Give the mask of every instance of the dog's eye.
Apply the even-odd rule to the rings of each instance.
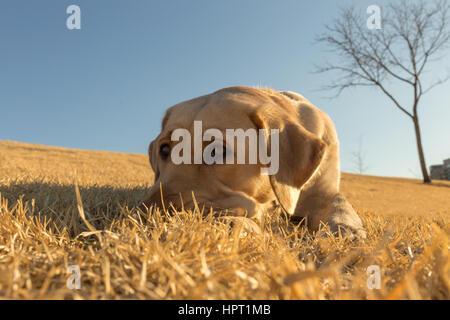
[[[227,151],[227,149],[224,144],[222,147],[222,154],[221,154],[224,160],[226,159]],[[211,157],[215,157],[216,153],[216,148],[213,148],[212,152],[211,153]]]
[[[169,157],[170,153],[170,145],[166,143],[165,143],[161,145],[160,148],[159,152],[161,159],[165,161]]]

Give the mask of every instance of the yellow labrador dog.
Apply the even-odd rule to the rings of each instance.
[[[194,203],[192,192],[199,204],[218,210],[227,210],[228,214],[251,217],[266,213],[277,203],[286,212],[297,218],[306,217],[308,227],[316,231],[322,222],[327,224],[333,232],[340,232],[365,238],[365,231],[358,215],[340,192],[339,147],[336,131],[330,118],[301,95],[293,92],[279,92],[269,89],[260,89],[245,87],[231,87],[175,105],[168,109],[163,119],[161,132],[149,147],[149,159],[155,175],[155,182],[143,203],[147,208],[154,204],[161,207],[163,201],[166,206],[170,203],[176,208],[190,208]],[[261,133],[257,142],[247,138],[244,149],[230,150],[230,142],[226,133],[231,129],[241,129],[241,133],[253,131]],[[239,159],[238,151],[246,152],[245,161],[217,161],[213,163],[195,155],[196,151],[201,153],[214,143],[211,154],[216,159],[232,155]],[[256,145],[266,148],[274,163],[260,160],[250,159]],[[223,133],[228,138],[217,148],[218,133]],[[201,136],[208,131],[215,133],[214,138]],[[180,149],[181,136],[186,139],[184,149]],[[274,171],[266,170],[270,165]],[[202,131],[197,132],[200,124]]]

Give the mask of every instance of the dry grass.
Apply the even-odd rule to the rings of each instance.
[[[151,183],[152,175],[145,155],[84,151],[0,141],[0,297],[33,299],[40,298],[60,299],[65,298],[98,299],[106,298],[203,299],[450,299],[449,217],[450,211],[450,184],[444,182],[431,186],[421,185],[417,180],[384,178],[343,174],[343,190],[360,214],[368,232],[368,239],[354,241],[330,236],[325,228],[314,236],[302,227],[292,225],[277,211],[260,221],[231,218],[218,220],[209,215],[204,217],[198,212],[177,212],[170,216],[155,213],[147,216],[140,216],[134,208]],[[381,268],[381,290],[368,290],[366,283],[367,279],[366,268],[374,263]],[[78,265],[81,270],[81,290],[71,290],[66,287],[68,265]],[[79,184],[82,206],[78,206],[75,184]]]

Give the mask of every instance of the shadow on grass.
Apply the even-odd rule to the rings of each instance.
[[[19,207],[22,206],[27,209],[27,216],[33,216],[42,220],[50,218],[49,227],[61,231],[65,228],[72,237],[88,229],[82,220],[78,211],[75,189],[75,185],[67,185],[33,182],[31,183],[12,183],[8,186],[0,185],[0,193],[2,198],[7,199],[8,203],[8,211],[12,211],[14,207],[19,201]],[[107,229],[111,222],[125,213],[129,213],[132,209],[138,206],[148,190],[148,187],[144,186],[125,188],[117,188],[106,186],[92,186],[90,187],[79,187],[85,214],[88,221],[98,230]]]
[[[30,183],[12,183],[8,186],[0,184],[0,194],[2,199],[7,199],[7,211],[15,215],[19,212],[25,211],[25,215],[42,224],[44,228],[58,233],[66,230],[71,238],[78,236],[82,232],[89,231],[88,227],[81,217],[78,208],[75,189],[75,185],[66,185],[41,182],[32,182]],[[137,217],[140,212],[136,209],[141,203],[149,189],[149,186],[136,186],[128,188],[116,188],[108,186],[92,186],[88,187],[79,187],[84,213],[87,220],[96,230],[110,230],[113,223],[122,223],[122,218],[129,216]],[[276,221],[281,214],[282,219],[305,228],[305,218],[291,217],[285,216],[281,211],[275,209],[272,220]]]

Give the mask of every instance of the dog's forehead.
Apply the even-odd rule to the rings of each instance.
[[[163,122],[163,129],[172,131],[173,129],[180,128],[192,129],[194,121],[201,121],[203,128],[216,128],[222,130],[236,128],[248,128],[255,127],[248,116],[257,108],[257,102],[247,97],[241,97],[229,95],[213,94],[211,95],[202,97],[177,104],[169,109]]]

